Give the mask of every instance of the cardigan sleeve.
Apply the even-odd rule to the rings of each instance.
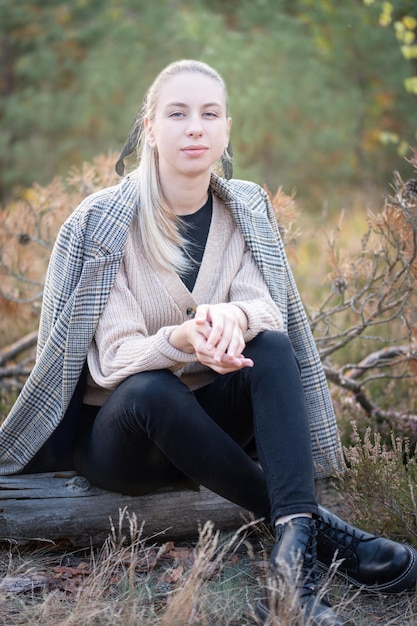
[[[250,341],[260,333],[266,330],[270,330],[283,331],[283,320],[279,309],[273,300],[270,294],[266,284],[250,250],[246,249],[244,253],[241,266],[238,272],[234,278],[229,291],[229,302],[240,308],[246,315],[248,322],[248,328],[244,336],[245,342]]]
[[[129,288],[124,272],[120,271],[96,329],[95,335],[88,354],[88,364],[91,375],[96,384],[104,388],[113,389],[127,377],[138,372],[160,369],[168,369],[180,375],[185,365],[197,362],[196,355],[180,351],[171,344],[169,340],[172,330],[177,327],[175,323],[163,326],[153,334],[149,333],[141,308]],[[282,320],[278,309],[270,297],[265,284],[254,261],[248,251],[242,266],[230,288],[232,303],[242,309],[248,318],[248,330],[244,340],[248,341],[264,329],[281,330]]]

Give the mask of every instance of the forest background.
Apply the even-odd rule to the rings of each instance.
[[[281,184],[288,193],[296,187],[298,200],[309,213],[319,214],[325,205],[331,213],[347,206],[355,190],[384,190],[395,168],[406,174],[410,169],[402,158],[417,141],[417,101],[416,96],[415,22],[417,6],[414,0],[396,0],[390,3],[372,0],[320,0],[161,0],[152,3],[147,0],[0,0],[1,73],[0,78],[0,195],[3,205],[33,183],[47,184],[56,175],[100,153],[121,148],[146,91],[156,74],[172,60],[188,57],[206,60],[223,74],[230,91],[236,177],[250,179],[273,188]]]

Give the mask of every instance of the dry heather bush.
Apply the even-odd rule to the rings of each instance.
[[[360,253],[353,255],[337,245],[337,238],[329,238],[328,257],[327,293],[323,293],[321,307],[309,309],[310,322],[328,379],[335,384],[357,403],[376,425],[396,429],[406,424],[410,437],[414,436],[417,419],[417,393],[415,385],[410,384],[416,378],[417,312],[416,279],[417,271],[417,181],[413,178],[405,184],[396,173],[393,184],[394,194],[386,197],[384,206],[379,213],[368,212],[368,228],[361,240]],[[411,162],[417,170],[417,149]]]
[[[344,501],[351,512],[351,516],[356,525],[371,532],[405,541],[417,545],[417,465],[415,456],[410,457],[409,441],[392,435],[390,447],[382,443],[381,435],[367,428],[362,438],[355,424],[353,424],[352,445],[344,449],[348,466],[337,487],[343,494]]]
[[[7,210],[0,212],[0,419],[6,415],[33,366],[36,340],[36,331],[38,326],[44,281],[50,254],[60,226],[84,197],[88,194],[115,183],[118,178],[114,171],[115,154],[100,155],[90,163],[84,163],[80,169],[72,168],[65,180],[56,177],[46,188],[36,184],[25,192],[21,198],[11,203]]]

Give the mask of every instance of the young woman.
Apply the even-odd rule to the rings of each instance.
[[[341,623],[317,588],[316,559],[329,565],[335,554],[343,561],[338,570],[357,586],[395,593],[416,584],[417,562],[414,549],[355,529],[316,504],[314,478],[342,471],[341,449],[325,376],[287,260],[268,197],[257,184],[229,179],[230,161],[228,149],[231,126],[224,81],[214,69],[198,61],[179,61],[164,69],[150,88],[117,167],[122,172],[124,157],[138,147],[139,166],[117,185],[88,197],[63,225],[52,254],[45,285],[36,366],[0,432],[0,472],[5,473],[30,472],[73,467],[99,487],[136,496],[170,484],[203,485],[260,516],[269,518],[276,527],[276,541],[270,560],[270,589],[259,604],[260,615],[267,620],[271,600],[279,599],[283,586],[293,589],[312,624],[333,625]],[[217,163],[224,163],[225,177],[213,173]],[[252,459],[254,447],[260,463]]]

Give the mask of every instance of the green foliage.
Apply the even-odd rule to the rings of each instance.
[[[417,29],[417,6],[413,0],[397,0],[393,2],[378,0],[363,0],[364,4],[373,8],[377,7],[379,12],[379,24],[383,27],[392,27],[398,44],[402,54],[406,60],[411,62],[415,73],[413,76],[406,76],[403,81],[404,86],[407,92],[415,97],[417,94],[417,47],[416,43]],[[380,137],[383,144],[392,143],[398,145],[398,154],[406,154],[408,147],[407,140],[396,132],[382,132]],[[417,129],[414,122],[414,139],[417,139]]]
[[[61,143],[64,133],[71,133],[71,100],[78,81],[78,69],[92,44],[103,35],[94,20],[94,14],[100,6],[99,0],[93,0],[69,4],[57,1],[49,2],[34,1],[14,3],[10,0],[2,0],[0,6],[0,17],[3,57],[3,67],[1,85],[0,116],[2,120],[1,159],[2,186],[8,188],[18,181],[25,183],[39,176],[52,176],[56,162],[62,158]]]

